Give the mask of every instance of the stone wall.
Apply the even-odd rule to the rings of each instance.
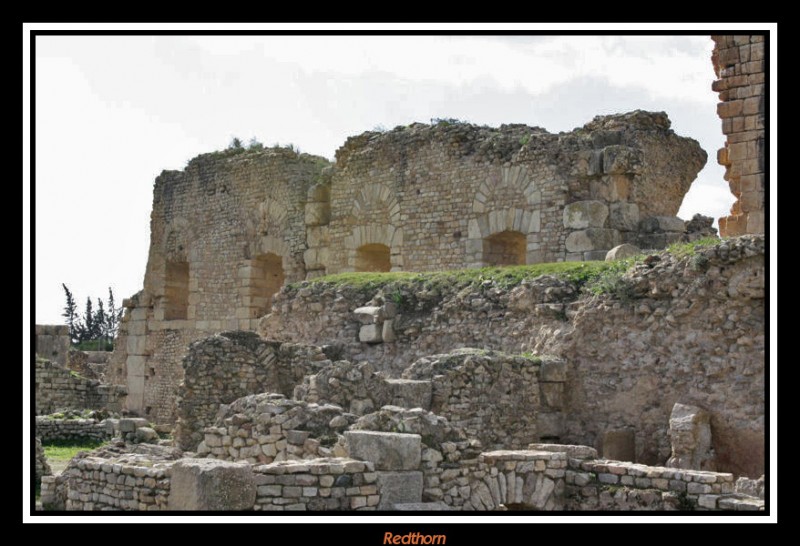
[[[330,511],[349,510],[368,511],[376,509],[381,499],[376,480],[377,476],[370,462],[358,461],[346,458],[325,458],[301,462],[295,461],[256,466],[252,469],[256,475],[257,495],[254,510],[259,511]]]
[[[764,509],[764,503],[755,498],[734,494],[733,474],[649,466],[618,461],[570,459],[566,475],[566,509],[579,511],[596,510],[628,511],[635,510],[678,510],[687,511],[728,510],[743,511]]]
[[[715,43],[712,59],[717,80],[712,84],[712,89],[719,93],[718,115],[722,121],[722,130],[726,137],[725,147],[719,150],[717,158],[720,165],[725,167],[725,177],[736,200],[731,209],[730,215],[719,219],[720,232],[721,236],[735,236],[747,233],[765,233],[766,154],[765,125],[766,108],[765,103],[765,55],[766,43],[764,35],[717,35],[712,37]]]
[[[68,326],[62,325],[39,325],[35,325],[36,345],[36,354],[41,358],[49,360],[61,367],[66,367],[67,365],[70,346],[69,330]]]
[[[36,416],[36,436],[45,442],[58,441],[103,441],[114,437],[114,431],[112,427],[107,427],[105,422],[98,421],[93,419],[58,419],[42,416]]]
[[[122,400],[125,395],[125,390],[122,386],[102,384],[98,381],[85,378],[74,372],[46,360],[37,359],[35,365],[35,407],[37,415],[44,415],[67,409],[105,409],[116,412],[121,411]]]
[[[338,346],[341,357],[354,362],[368,361],[376,369],[397,377],[416,359],[465,347],[520,353],[552,354],[566,361],[562,385],[547,386],[548,394],[563,404],[563,421],[554,415],[559,441],[591,445],[602,451],[605,433],[624,428],[633,429],[635,461],[650,464],[665,464],[671,453],[668,431],[670,414],[676,402],[698,406],[711,413],[712,444],[718,469],[754,477],[763,474],[765,341],[764,332],[764,237],[746,236],[678,255],[664,253],[636,266],[599,296],[581,292],[573,282],[553,277],[539,277],[508,288],[491,279],[468,285],[453,277],[411,277],[405,280],[356,286],[323,282],[301,284],[286,289],[277,297],[272,315],[262,320],[261,333],[275,340]],[[393,324],[394,342],[365,343],[358,340],[362,324],[354,311],[377,296],[401,301]]]
[[[679,232],[652,232],[653,226],[684,225],[674,218],[682,199],[707,157],[695,141],[674,135],[665,113],[634,112],[600,117],[569,133],[551,134],[540,128],[512,124],[493,129],[462,123],[415,124],[383,133],[369,132],[349,139],[336,153],[336,164],[288,149],[228,151],[202,155],[190,161],[183,171],[165,171],[156,179],[151,220],[151,241],[143,291],[122,303],[126,310],[108,373],[109,381],[127,385],[126,410],[162,424],[177,420],[176,391],[184,373],[180,363],[190,342],[227,330],[256,330],[258,318],[269,313],[275,292],[285,283],[343,271],[417,271],[602,258],[607,250],[624,241],[659,247],[681,236]]]
[[[42,477],[52,475],[52,471],[49,465],[43,449],[42,442],[38,436],[35,439],[35,459],[34,474],[36,482],[40,483]]]
[[[229,404],[242,397],[253,393],[270,392],[291,395],[295,385],[301,382],[305,374],[309,374],[330,363],[325,354],[317,347],[283,344],[265,341],[252,332],[227,332],[193,343],[183,361],[185,376],[177,403],[179,421],[175,436],[179,446],[185,449],[194,449],[203,438],[203,429],[213,424],[221,404]]]

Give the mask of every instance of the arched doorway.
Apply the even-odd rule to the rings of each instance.
[[[251,298],[250,303],[252,317],[256,318],[268,313],[271,308],[273,296],[280,290],[284,283],[285,277],[282,257],[272,253],[267,253],[258,256],[251,262],[250,289]]]
[[[387,272],[391,270],[391,264],[390,251],[389,247],[383,244],[368,244],[358,247],[356,251],[355,270],[358,272]]]
[[[522,232],[507,230],[492,235],[484,239],[483,244],[483,263],[489,266],[525,265],[526,261],[527,242],[526,237]]]
[[[165,287],[164,295],[165,297],[164,320],[183,320],[187,319],[188,300],[189,292],[189,264],[186,262],[169,262],[166,264]]]

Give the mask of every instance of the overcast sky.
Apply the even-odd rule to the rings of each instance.
[[[733,200],[715,156],[724,141],[716,111],[717,94],[710,90],[714,75],[710,57],[713,44],[709,36],[648,37],[584,36],[460,37],[346,37],[326,36],[270,37],[207,37],[39,36],[36,40],[36,164],[35,194],[36,323],[62,323],[63,282],[73,290],[81,309],[87,296],[106,298],[107,287],[113,287],[118,302],[141,289],[149,245],[149,219],[154,178],[164,169],[182,169],[193,156],[226,147],[234,135],[245,141],[253,137],[267,145],[292,143],[303,151],[328,157],[350,136],[378,127],[389,128],[438,117],[456,118],[480,124],[524,123],[543,127],[552,132],[569,131],[599,115],[640,109],[666,111],[677,134],[697,139],[710,158],[684,201],[679,215],[687,220],[697,211],[716,218],[726,214]]]

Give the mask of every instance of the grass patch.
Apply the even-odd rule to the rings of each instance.
[[[90,451],[109,443],[100,441],[72,441],[56,440],[58,441],[43,442],[43,447],[45,455],[51,465],[54,463],[63,463],[64,465],[76,455],[79,451]]]
[[[435,272],[344,273],[320,277],[307,282],[312,285],[350,286],[359,289],[377,289],[391,284],[396,291],[392,293],[393,300],[402,288],[420,284],[429,289],[455,286],[461,288],[472,285],[476,286],[489,281],[501,288],[507,289],[519,285],[523,280],[532,279],[545,275],[552,275],[582,285],[598,276],[604,271],[618,266],[619,262],[591,261],[587,262],[559,262],[503,267],[492,267]],[[300,285],[296,283],[289,287],[297,290]]]
[[[668,252],[677,258],[682,258],[692,256],[700,249],[718,245],[722,242],[722,240],[714,237],[709,237],[686,243],[673,243],[666,248]]]

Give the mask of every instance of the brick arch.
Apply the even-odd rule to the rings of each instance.
[[[360,190],[353,203],[351,213],[354,218],[373,218],[377,215],[396,225],[400,222],[400,207],[395,194],[387,185],[380,183],[374,183],[364,187]]]
[[[502,210],[493,210],[481,214],[469,221],[466,254],[466,261],[469,267],[481,267],[489,265],[485,259],[485,248],[488,239],[504,232],[517,232],[526,237],[526,264],[541,262],[538,237],[541,227],[541,216],[539,210],[527,210],[516,208],[510,208]]]
[[[473,200],[472,209],[475,214],[482,214],[498,206],[502,207],[513,202],[519,204],[526,203],[531,207],[538,206],[541,202],[541,191],[538,186],[530,177],[529,172],[526,166],[516,166],[512,167],[503,167],[499,174],[484,181],[480,185]]]
[[[355,271],[359,249],[367,245],[384,245],[390,249],[390,262],[392,271],[398,271],[403,269],[403,263],[401,253],[403,242],[403,230],[390,224],[382,224],[372,223],[355,227],[349,236],[345,237],[344,243],[347,255],[347,271]]]

